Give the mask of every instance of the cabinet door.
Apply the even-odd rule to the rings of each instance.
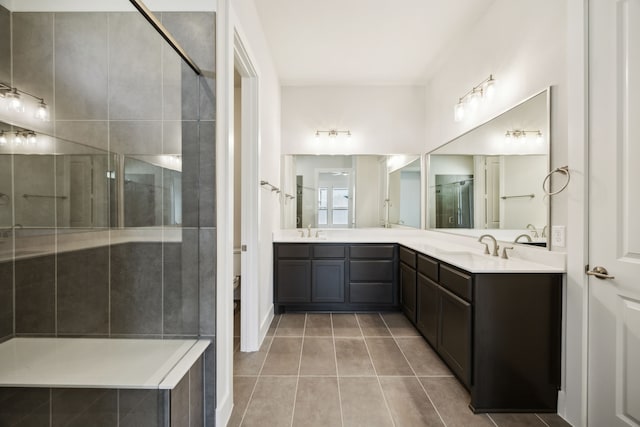
[[[295,303],[305,302],[309,302],[311,297],[311,261],[307,260],[277,260],[277,302],[282,303],[297,302]]]
[[[312,284],[311,288],[312,292],[311,298],[313,302],[344,302],[345,264],[345,260],[314,260],[312,263]]]
[[[415,324],[416,320],[416,270],[403,263],[400,263],[400,284],[401,288],[400,290],[401,306],[403,311],[410,321]]]
[[[430,279],[421,274],[417,274],[418,285],[417,294],[416,325],[418,329],[433,347],[437,347],[437,338],[438,318],[439,314],[438,307],[438,285]]]
[[[438,336],[438,344],[437,348],[438,352],[452,370],[466,387],[470,388],[471,330],[471,305],[467,302],[445,289],[440,287],[438,291],[440,307],[440,312]]]

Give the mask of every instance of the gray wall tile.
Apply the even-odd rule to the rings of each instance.
[[[111,334],[160,334],[162,330],[162,306],[161,243],[130,243],[129,244],[115,245],[111,247]]]
[[[162,66],[161,53],[163,40],[142,16],[138,13],[111,13],[109,24],[109,112],[111,120],[162,120]]]
[[[56,121],[56,137],[80,143],[98,149],[108,151],[108,122],[106,121]],[[76,150],[80,147],[74,146],[74,149]]]
[[[55,13],[55,62],[56,120],[67,119],[104,120],[108,118],[107,90],[108,86],[107,25],[108,19],[106,13],[75,12],[77,13]]]
[[[55,263],[53,254],[29,259],[15,261],[15,312],[16,334],[55,334]]]
[[[46,388],[3,388],[0,388],[0,426],[25,427],[38,427],[49,426],[50,408],[50,391]]]
[[[155,427],[169,425],[165,421],[165,413],[163,409],[166,399],[165,394],[168,392],[157,390],[119,390],[118,394],[119,404],[119,427]]]
[[[189,427],[190,408],[189,407],[189,393],[190,389],[189,380],[189,372],[187,372],[183,378],[179,382],[176,387],[171,390],[170,395],[170,409],[171,419],[170,426],[182,426]]]
[[[0,192],[9,197],[10,198],[3,197],[0,201],[0,228],[6,228],[11,226],[14,224],[13,217],[13,206],[14,202],[13,185],[13,156],[8,154],[0,155]],[[5,250],[7,245],[11,243],[4,239],[0,239],[0,250]]]
[[[57,261],[57,300],[58,334],[109,334],[109,247],[102,247],[93,249],[70,252],[58,254]]]
[[[198,227],[199,223],[199,197],[200,153],[198,133],[198,122],[183,122],[182,133],[182,189],[183,227]]]
[[[216,357],[215,336],[200,336],[203,338],[210,339],[211,343],[203,355],[203,368],[204,372],[203,376],[204,386],[205,425],[205,426],[210,427],[215,426],[216,390]]]
[[[216,167],[216,160],[215,153],[216,149],[215,140],[215,122],[200,122],[199,127],[200,163],[199,204],[200,208],[199,221],[201,227],[216,227],[216,181],[215,177]]]
[[[51,427],[82,427],[90,425],[94,427],[117,427],[117,390],[113,389],[84,389],[53,389],[51,397]]]
[[[150,155],[162,153],[162,121],[109,121],[110,131],[109,151],[127,155],[128,154]]]
[[[193,365],[189,372],[190,384],[190,389],[189,393],[190,397],[190,427],[204,427],[204,387],[203,378],[204,374],[203,355]]]
[[[216,229],[200,229],[199,234],[199,276],[200,298],[199,302],[200,306],[199,310],[200,318],[200,334],[211,336],[216,334],[216,312],[215,308],[216,304],[216,285],[215,281],[216,269]]]
[[[50,107],[54,105],[53,92],[53,25],[54,19],[52,13],[26,12],[13,13],[13,86],[42,98]],[[30,118],[25,121],[37,129],[51,133],[52,127],[51,122],[37,122]],[[51,115],[54,119],[55,112],[51,109]]]
[[[0,82],[10,84],[11,80],[11,37],[10,12],[4,7],[0,6]]]
[[[198,313],[199,307],[198,300],[199,296],[198,281],[198,229],[182,229],[182,242],[167,242],[163,243],[164,248],[163,252],[164,320],[164,334],[198,336]]]
[[[14,194],[19,196],[14,198],[15,214],[15,222],[26,227],[55,227],[55,208],[57,200],[53,197],[41,198],[28,198],[22,197],[23,194],[53,196],[55,195],[55,163],[53,155],[14,155]]]
[[[0,341],[1,343],[4,339],[13,335],[13,329],[14,309],[13,304],[14,299],[13,282],[13,262],[11,261],[0,263]]]

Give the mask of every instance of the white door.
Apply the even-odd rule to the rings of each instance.
[[[589,151],[589,265],[592,272],[597,266],[606,268],[611,278],[589,277],[588,425],[595,427],[640,426],[640,0],[589,0]]]

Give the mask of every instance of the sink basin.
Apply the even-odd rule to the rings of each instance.
[[[483,255],[470,252],[454,252],[440,251],[439,254],[444,261],[449,261],[453,262],[466,264],[473,263],[489,263],[498,260],[498,258],[487,255]]]

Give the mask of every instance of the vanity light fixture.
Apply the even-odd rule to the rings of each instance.
[[[331,129],[329,130],[316,130],[315,135],[316,139],[319,139],[320,135],[320,134],[325,133],[331,138],[335,138],[340,134],[342,133],[347,135],[347,138],[351,138],[352,134],[351,134],[350,130],[341,130]]]
[[[543,133],[539,130],[523,130],[515,129],[513,130],[507,130],[505,134],[505,140],[507,143],[515,141],[520,141],[525,142],[527,134],[535,134],[536,138],[536,143],[541,144],[543,141]]]
[[[461,97],[454,107],[454,119],[457,123],[464,119],[467,108],[476,109],[480,103],[480,101],[492,98],[495,90],[495,83],[496,81],[492,74],[470,90]]]
[[[15,145],[22,146],[25,142],[30,145],[35,145],[37,142],[37,135],[34,131],[21,129],[14,131],[10,141]],[[0,146],[6,145],[9,141],[8,134],[9,132],[4,130],[0,130]]]
[[[7,109],[16,112],[21,113],[25,112],[25,105],[21,95],[26,95],[37,101],[37,105],[35,107],[34,117],[42,121],[49,121],[49,113],[47,105],[43,98],[38,97],[30,93],[0,82],[0,98],[5,98],[7,101]]]

